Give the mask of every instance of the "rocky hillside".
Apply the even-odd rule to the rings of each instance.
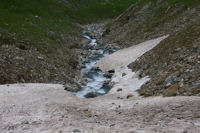
[[[83,41],[80,35],[80,30],[82,29],[78,23],[84,24],[93,21],[97,21],[103,19],[108,19],[118,15],[134,2],[131,0],[116,0],[118,1],[110,0],[76,0],[78,1],[70,0],[36,0],[32,1],[28,0],[2,0],[0,6],[0,84],[23,82],[40,82],[63,83],[71,81],[78,73],[78,56],[81,52],[80,45]]]
[[[118,45],[121,47],[126,47],[137,44],[146,40],[152,39],[164,35],[168,34],[171,36],[152,50],[148,52],[143,56],[128,66],[134,71],[140,71],[140,77],[150,76],[151,80],[144,85],[142,87],[139,91],[140,94],[146,96],[164,95],[164,96],[187,95],[200,95],[200,25],[200,1],[198,0],[191,1],[183,0],[140,0],[135,4],[133,5],[111,23],[107,27],[106,31],[104,33],[104,42]]]

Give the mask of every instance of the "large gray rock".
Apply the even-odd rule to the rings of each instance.
[[[92,98],[96,97],[96,96],[95,92],[90,92],[86,94],[85,97],[88,98]]]

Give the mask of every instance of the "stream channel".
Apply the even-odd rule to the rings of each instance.
[[[86,54],[81,58],[83,58],[81,62],[82,62],[81,77],[82,81],[79,83],[81,87],[81,90],[77,92],[74,92],[74,95],[81,98],[92,98],[100,96],[105,94],[112,88],[111,77],[109,74],[109,71],[108,73],[104,73],[100,70],[99,69],[95,69],[94,66],[100,59],[116,51],[117,49],[112,46],[104,45],[100,44],[95,37],[96,36],[91,36],[87,34],[83,34],[83,37],[87,39],[89,43],[83,44],[83,48]],[[90,31],[92,31],[92,33],[96,33],[97,37],[98,35],[98,41],[100,37],[101,39],[102,33],[90,28],[87,29]]]

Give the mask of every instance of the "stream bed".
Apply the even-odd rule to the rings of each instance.
[[[81,73],[81,82],[79,83],[81,87],[81,90],[77,92],[74,92],[74,95],[81,98],[92,98],[100,96],[105,94],[112,88],[111,77],[109,73],[104,73],[100,70],[96,68],[94,68],[94,65],[102,58],[110,54],[111,54],[117,50],[118,49],[110,46],[106,46],[98,43],[97,39],[91,37],[90,35],[84,34],[83,37],[89,40],[89,43],[83,45],[83,48],[86,54],[85,57],[83,57]],[[100,38],[102,34],[100,33],[98,33],[98,37]],[[91,32],[93,32],[97,33],[98,32],[94,30]],[[87,29],[90,30],[92,29]]]

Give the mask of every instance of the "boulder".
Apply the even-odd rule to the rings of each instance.
[[[106,72],[102,75],[107,78],[111,78],[113,74],[108,72]]]
[[[108,71],[110,73],[115,73],[115,70],[113,69]]]
[[[90,92],[86,94],[85,97],[88,98],[92,98],[96,97],[96,93],[94,92]]]

